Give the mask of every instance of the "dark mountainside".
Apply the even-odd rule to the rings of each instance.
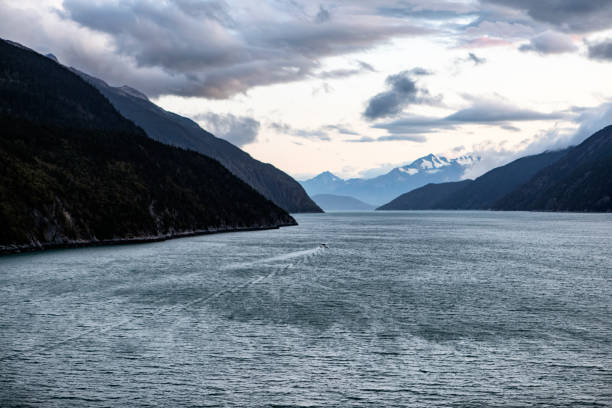
[[[217,160],[234,174],[279,206],[287,211],[295,213],[306,212],[321,212],[321,210],[310,198],[299,183],[285,173],[271,165],[254,159],[247,153],[227,141],[216,137],[204,130],[192,120],[164,110],[148,100],[146,96],[138,91],[129,87],[111,87],[102,80],[72,69],[93,85],[108,98],[115,108],[125,117],[131,120],[145,131],[149,137],[160,142],[196,151]]]
[[[471,180],[462,180],[464,181],[435,184],[431,183],[407,193],[403,194],[390,202],[376,209],[381,211],[394,210],[425,210],[434,208],[436,204],[461,189],[475,182]]]
[[[558,151],[547,152],[518,159],[506,165],[494,169],[477,178],[473,181],[467,180],[459,182],[429,185],[404,194],[391,202],[379,208],[379,210],[447,209],[462,209],[466,210],[491,209],[495,202],[531,179],[537,172],[564,157],[569,149]]]
[[[312,197],[315,202],[325,211],[370,211],[375,209],[375,206],[364,202],[353,197],[328,194],[320,194]]]
[[[531,180],[510,194],[499,200],[492,208],[502,210],[562,211],[599,212],[612,212],[612,126],[608,126],[591,136],[579,145],[571,149],[563,158],[538,172]]]
[[[57,63],[30,50],[0,40],[0,161],[0,252],[4,252],[127,240],[152,240],[197,233],[245,229],[273,228],[296,224],[293,218],[229,172],[219,162],[194,152],[165,145],[148,138],[143,130],[121,116],[100,92],[78,76]]]
[[[442,209],[491,209],[497,201],[531,179],[537,172],[557,161],[567,154],[568,149],[554,151],[523,157],[503,166],[494,169],[477,178],[469,185],[437,203],[433,208]]]

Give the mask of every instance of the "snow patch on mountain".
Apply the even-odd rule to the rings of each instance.
[[[357,178],[345,180],[332,174],[328,170],[311,179],[301,182],[309,195],[324,194],[330,194],[350,196],[369,203],[382,204],[402,194],[429,183],[440,183],[460,180],[467,169],[480,160],[479,157],[467,155],[454,158],[449,158],[430,154],[415,160],[410,164],[395,168],[388,173],[372,178],[363,179]]]
[[[414,168],[409,168],[402,167],[398,168],[399,171],[407,174],[412,175],[416,174],[420,171],[419,170]]]

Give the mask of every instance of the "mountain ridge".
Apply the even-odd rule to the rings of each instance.
[[[58,247],[92,245],[122,242],[144,242],[189,235],[222,231],[275,228],[297,224],[292,217],[233,175],[217,161],[195,152],[162,144],[147,137],[144,131],[122,116],[97,89],[65,67],[25,47],[19,47],[2,40],[0,46],[0,149],[0,226],[0,254]]]
[[[528,181],[512,192],[497,201],[493,207],[498,210],[560,211],[581,212],[612,212],[612,124],[596,132],[570,151],[559,160],[547,167],[542,169]]]
[[[217,160],[230,171],[286,211],[294,213],[322,211],[310,198],[299,183],[287,174],[268,163],[260,162],[241,149],[227,141],[217,137],[203,129],[193,120],[165,110],[152,102],[140,91],[125,85],[118,87],[111,86],[101,79],[89,75],[74,68],[69,68],[86,80],[99,90],[122,115],[143,129],[149,137],[163,143],[196,151]]]
[[[522,157],[502,166],[493,169],[474,180],[458,182],[428,185],[401,195],[390,202],[378,208],[378,210],[405,210],[428,209],[465,210],[542,211],[595,212],[612,212],[612,124],[596,132],[577,146]]]
[[[431,209],[462,210],[491,209],[495,202],[527,181],[542,169],[558,160],[566,154],[568,149],[556,151],[551,151],[519,158],[508,163],[490,170],[474,180],[464,180],[456,182],[432,184],[404,193],[388,203],[378,208],[377,210],[398,210]]]
[[[365,202],[381,205],[406,192],[430,183],[454,181],[460,180],[466,170],[481,158],[467,155],[451,159],[433,154],[418,158],[409,164],[397,167],[382,175],[366,179],[359,178],[343,179],[328,171],[323,172],[313,178],[300,182],[311,196],[321,194],[330,194],[351,196]]]

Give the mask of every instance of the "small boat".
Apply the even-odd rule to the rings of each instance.
[[[320,247],[324,248],[328,248],[328,247],[327,243],[320,243]]]

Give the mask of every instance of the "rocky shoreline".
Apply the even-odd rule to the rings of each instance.
[[[223,233],[257,231],[277,229],[282,227],[295,226],[299,224],[295,223],[283,223],[285,224],[268,225],[264,225],[256,227],[239,227],[213,228],[190,231],[186,231],[160,235],[135,237],[129,238],[120,238],[105,240],[70,240],[63,242],[53,242],[35,243],[24,245],[0,245],[0,256],[7,255],[42,251],[56,249],[64,249],[88,247],[121,245],[140,244],[164,241],[174,239],[196,236]]]

